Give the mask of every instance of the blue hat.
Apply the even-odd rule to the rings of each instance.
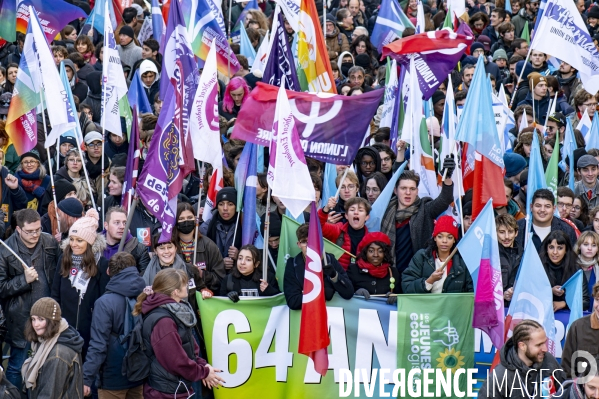
[[[517,76],[522,76],[524,79],[522,80],[526,80],[525,78],[531,73],[534,72],[532,64],[531,64],[527,62],[525,67],[524,64],[526,63],[523,61],[519,61],[516,65],[515,71]],[[524,73],[521,75],[522,69],[524,66]]]
[[[503,157],[506,171],[506,177],[512,177],[517,175],[525,169],[527,165],[525,158],[519,154],[515,153],[505,153]]]

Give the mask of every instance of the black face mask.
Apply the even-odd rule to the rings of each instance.
[[[186,220],[188,221],[178,222],[177,224],[177,228],[180,232],[184,234],[188,234],[192,232],[195,228],[195,221],[191,220]]]
[[[353,67],[355,65],[351,62],[347,62],[349,63],[342,63],[341,70],[344,76],[348,77],[348,73],[349,69]]]

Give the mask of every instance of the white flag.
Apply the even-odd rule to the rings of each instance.
[[[315,200],[315,191],[306,162],[297,131],[295,119],[292,114],[283,81],[278,93],[273,128],[273,135],[270,146],[270,157],[267,178],[268,183],[272,190],[272,195],[277,196],[293,216],[297,218],[311,202]]]
[[[385,86],[384,102],[379,127],[387,127],[391,128],[393,117],[393,111],[397,96],[399,95],[398,90],[398,85],[397,66],[395,58],[392,62],[389,76],[389,80]]]
[[[102,80],[103,84],[102,103],[102,126],[112,133],[122,136],[119,106],[119,100],[126,95],[128,89],[121,64],[120,56],[117,47],[112,26],[109,19],[105,17],[104,34],[103,61]],[[105,3],[105,15],[109,15],[108,8],[108,2]]]

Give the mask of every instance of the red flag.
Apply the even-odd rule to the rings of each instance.
[[[330,343],[330,338],[328,332],[328,322],[324,291],[322,264],[322,233],[318,218],[312,216],[310,220],[305,267],[304,283],[298,352],[308,356],[314,361],[314,369],[323,376],[327,374],[328,367],[328,347]],[[312,201],[311,214],[317,215],[316,204]]]
[[[487,157],[483,156],[477,151],[475,157],[474,178],[472,204],[472,219],[474,220],[482,210],[489,199],[493,198],[494,205],[499,206],[503,206],[507,205],[505,199],[505,193],[503,185],[503,170]]]

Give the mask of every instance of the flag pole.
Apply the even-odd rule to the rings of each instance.
[[[134,194],[134,197],[132,203],[132,208],[130,207],[128,212],[126,224],[125,229],[118,248],[118,252],[122,252],[126,241],[134,213],[133,209],[136,209],[138,203],[138,199],[137,194]]]
[[[60,219],[58,213],[58,206],[55,188],[53,173],[52,174],[51,157],[49,147],[46,147],[47,154],[49,167],[49,172],[51,180],[51,185],[53,198],[55,205],[55,211],[57,219],[57,222],[59,233],[61,229],[60,224]],[[40,99],[42,112],[42,117],[44,132],[46,139],[46,141],[48,137],[44,106],[43,95],[43,90],[40,90]],[[57,146],[57,152],[61,151],[60,150],[60,145]],[[51,233],[54,235],[54,232]],[[58,170],[58,164],[57,167]]]
[[[460,222],[462,237],[465,235],[464,224],[463,214],[462,197],[462,192],[463,188],[462,181],[462,172],[463,168],[459,168],[457,172],[458,196],[458,203],[460,218]],[[459,159],[456,159],[456,155],[454,151],[453,154],[454,160],[457,166]],[[459,153],[457,158],[462,158]],[[460,150],[457,151],[460,152]],[[456,144],[457,146],[457,141]],[[460,148],[461,150],[461,145]]]
[[[101,169],[101,199],[102,197],[101,206],[101,210],[102,226],[104,225],[105,213],[105,175],[104,177],[105,169],[105,120],[106,98],[105,87],[106,83],[104,75],[102,77],[103,88],[102,91],[102,116],[101,120],[102,136],[102,146]]]
[[[341,186],[343,183],[345,179],[350,168],[350,166],[348,166],[345,170],[341,180],[340,181],[339,186],[337,189],[335,196],[336,200],[339,196],[340,190],[341,190]],[[326,200],[328,200],[327,198]]]
[[[200,220],[199,205],[198,208],[198,212],[195,219],[196,224],[195,229],[194,242],[193,261],[192,265],[196,266],[197,254],[197,244],[199,232],[199,218]],[[197,162],[198,172],[200,178],[198,199],[200,199],[202,194],[203,186],[203,182],[202,163],[199,161],[195,161]],[[237,225],[235,231],[236,233]],[[233,243],[234,245],[234,240]]]
[[[517,81],[516,87],[514,89],[512,93],[512,97],[510,100],[509,108],[511,109],[515,99],[515,95],[518,89],[519,85],[522,80],[522,78],[525,68],[527,62],[528,62],[531,52],[532,48],[530,46],[526,57],[524,61],[523,67]]]
[[[536,129],[536,122],[535,109],[534,102],[535,104],[534,95],[534,88],[531,88],[532,107],[533,117],[533,125]],[[532,85],[532,79],[530,79],[529,82],[530,88]]]
[[[19,260],[25,269],[29,269],[33,266],[28,266],[19,255],[4,242],[4,240],[0,239],[0,244],[4,246],[5,248],[9,250],[9,252],[17,258],[17,260]],[[39,278],[36,278],[36,281],[39,281]]]
[[[271,191],[270,187],[268,187],[267,196],[266,210],[265,217],[264,242],[263,257],[262,262],[263,276],[263,280],[267,281],[267,276],[268,264],[267,264],[269,252],[268,242],[269,238],[270,211]]]
[[[81,142],[80,142],[78,133],[76,130],[75,135],[78,149],[82,163],[84,173],[91,199],[93,208],[97,210],[96,204],[94,198],[90,182],[88,174],[83,155],[83,151],[81,149]]]
[[[233,38],[232,37],[232,30],[233,28],[231,19],[232,17],[232,8],[233,0],[230,0],[229,3],[229,39]],[[231,76],[231,70],[230,66],[231,62],[230,57],[231,59],[231,54],[230,45],[229,47],[227,60],[228,62],[228,77],[230,80]]]

